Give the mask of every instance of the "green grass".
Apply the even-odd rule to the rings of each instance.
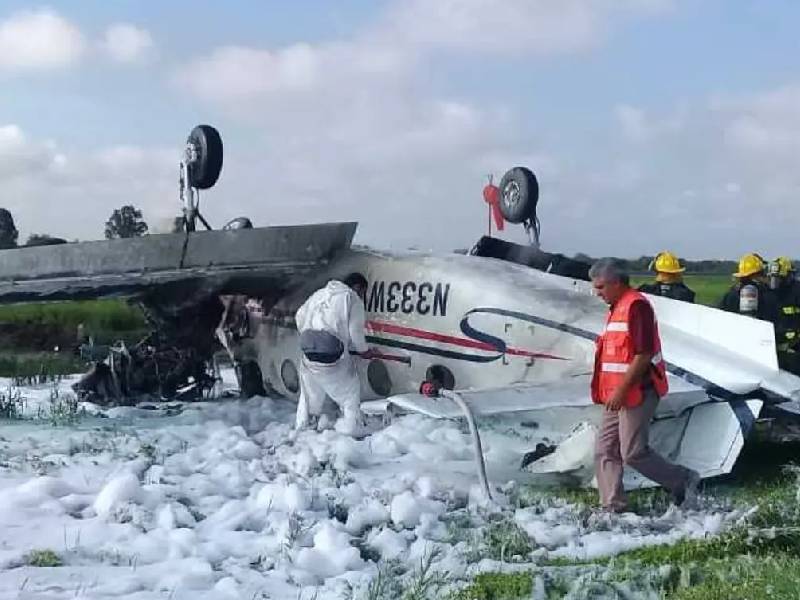
[[[727,600],[736,599],[759,600],[796,600],[800,592],[800,559],[793,556],[773,557],[737,560],[732,563],[728,561],[713,561],[705,566],[712,574],[697,584],[677,589],[668,596],[675,600]]]
[[[668,600],[721,600],[726,599],[768,600],[800,598],[800,466],[800,443],[777,444],[750,441],[730,475],[703,482],[702,496],[714,498],[715,505],[755,510],[745,522],[722,534],[704,539],[684,539],[673,544],[643,547],[611,557],[588,560],[544,557],[527,573],[483,573],[452,597],[456,600],[530,598],[534,577],[543,582],[547,599],[588,597],[617,598],[652,597]],[[569,503],[588,513],[597,505],[597,490],[522,488],[514,500],[517,506]],[[661,490],[638,490],[629,494],[629,504],[639,514],[662,515],[669,503],[669,497]],[[497,525],[494,536],[499,540],[510,539],[507,531]],[[488,533],[484,535],[484,542],[494,539]],[[504,555],[505,562],[513,562],[510,556]]]
[[[22,418],[25,405],[25,400],[17,388],[12,389],[10,388],[5,391],[0,391],[0,419],[17,419]]]
[[[0,352],[0,377],[7,377],[18,378],[20,384],[42,382],[62,376],[84,371],[88,368],[87,364],[76,356],[68,353],[42,352]]]
[[[0,306],[0,323],[10,323],[21,324],[32,323],[52,325],[75,331],[82,322],[89,332],[127,332],[145,329],[145,323],[141,312],[136,306],[132,306],[121,300],[98,300],[90,301],[11,304]]]
[[[711,306],[717,306],[725,293],[730,287],[732,283],[732,275],[686,275],[685,280],[686,284],[696,292],[696,302]]]
[[[26,557],[26,562],[29,566],[40,567],[58,567],[63,565],[62,559],[54,551],[47,549],[42,550],[32,550]]]
[[[696,295],[696,302],[702,304],[715,307],[732,284],[732,276],[723,274],[717,275],[694,275],[690,274],[684,276],[684,281],[688,287],[695,291]],[[653,280],[652,276],[638,276],[633,278],[633,285],[636,286]]]
[[[145,333],[147,328],[141,309],[118,300],[90,301],[0,305],[0,376],[20,378],[20,383],[32,383],[34,378],[42,380],[87,370],[87,364],[78,357],[74,351],[78,344],[78,326],[82,324],[86,336],[92,336],[97,344],[107,344],[121,338],[128,343],[138,341]]]
[[[533,590],[532,573],[526,572],[519,573],[484,573],[477,575],[472,583],[451,596],[452,600],[515,600],[519,598],[530,598]]]
[[[505,562],[512,562],[520,560],[526,560],[533,549],[530,538],[526,532],[514,521],[510,519],[502,519],[502,520],[490,523],[484,533],[484,542],[486,549],[486,554],[489,558]]]

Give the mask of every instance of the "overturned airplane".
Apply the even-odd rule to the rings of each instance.
[[[195,367],[177,368],[180,377],[157,391],[168,397],[188,381],[202,388],[202,368],[222,346],[233,359],[244,395],[271,393],[294,399],[299,395],[299,348],[293,314],[308,296],[331,279],[358,273],[367,279],[368,342],[382,351],[380,357],[360,365],[365,412],[382,416],[412,412],[439,419],[467,417],[481,458],[477,420],[484,426],[514,427],[520,453],[488,465],[492,478],[543,481],[568,477],[585,484],[591,477],[594,428],[602,413],[588,397],[595,339],[604,326],[607,309],[586,280],[588,265],[539,250],[538,183],[529,169],[513,168],[487,197],[506,222],[523,223],[531,236],[531,246],[514,245],[491,237],[483,238],[469,255],[382,252],[351,247],[357,224],[343,223],[255,228],[245,219],[236,219],[222,230],[212,231],[200,213],[198,190],[214,186],[222,166],[222,145],[218,132],[202,125],[190,134],[180,169],[183,206],[182,232],[135,238],[11,250],[0,253],[0,302],[43,301],[125,296],[143,305],[155,332],[136,352],[153,360],[166,347],[191,354]],[[778,369],[771,324],[705,307],[653,296],[669,373],[670,393],[659,406],[650,442],[663,454],[709,477],[729,472],[757,418],[764,415],[790,420],[800,410],[800,378]],[[106,363],[120,388],[135,392],[131,372]],[[435,399],[418,393],[422,382],[435,382],[443,393]],[[123,352],[128,368],[135,356]],[[198,219],[208,231],[197,231]]]

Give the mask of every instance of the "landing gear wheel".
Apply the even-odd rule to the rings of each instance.
[[[208,189],[214,186],[219,177],[223,162],[223,147],[220,134],[215,128],[209,125],[199,125],[193,129],[186,142],[196,147],[197,159],[188,165],[189,184],[193,187],[199,189]]]
[[[534,174],[530,169],[523,167],[514,167],[503,176],[499,186],[500,194],[500,208],[503,216],[506,221],[517,224],[529,221],[535,221],[539,190],[538,182]]]

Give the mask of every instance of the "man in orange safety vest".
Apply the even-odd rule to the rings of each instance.
[[[626,511],[626,500],[623,487],[623,465],[627,465],[670,491],[676,504],[686,507],[694,504],[699,475],[693,470],[670,463],[650,448],[648,438],[650,424],[660,398],[668,393],[666,364],[661,353],[661,342],[653,308],[644,295],[629,286],[629,276],[621,262],[613,259],[603,259],[593,265],[589,273],[595,292],[611,307],[605,327],[597,342],[594,370],[591,388],[593,401],[605,407],[596,446],[595,459],[596,474],[602,508],[612,512]]]

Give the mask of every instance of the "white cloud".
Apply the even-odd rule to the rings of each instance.
[[[155,48],[154,40],[148,31],[130,24],[122,23],[112,24],[106,31],[101,44],[102,48],[112,60],[122,63],[136,63],[141,62],[151,56]]]
[[[61,159],[52,143],[42,142],[36,142],[29,139],[19,126],[11,124],[0,126],[0,182],[21,178],[42,176],[58,166],[58,163]]]
[[[208,56],[195,60],[183,67],[176,77],[178,82],[189,87],[204,98],[220,102],[254,99],[270,94],[306,90],[317,84],[320,73],[320,53],[306,44],[298,44],[274,52],[266,50],[234,46],[218,48]]]
[[[800,152],[800,84],[791,84],[773,90],[744,97],[716,99],[712,104],[712,110],[731,117],[725,129],[725,140],[730,148],[747,153],[754,153],[764,157],[785,157]]]
[[[353,219],[362,223],[358,241],[379,246],[465,247],[485,231],[487,209],[480,194],[488,172],[499,177],[504,169],[517,164],[530,165],[542,179],[545,238],[563,250],[592,227],[595,210],[606,217],[617,196],[635,194],[647,180],[648,172],[638,160],[623,157],[610,166],[586,168],[577,158],[552,156],[532,117],[516,114],[501,104],[506,98],[481,102],[443,93],[431,81],[430,61],[434,52],[530,56],[582,51],[603,39],[619,20],[664,7],[658,0],[567,0],[563,2],[509,0],[487,10],[483,0],[412,1],[389,9],[382,19],[347,39],[322,43],[297,43],[276,49],[232,45],[216,48],[185,63],[173,77],[175,83],[226,116],[233,130],[238,126],[247,131],[247,142],[227,135],[225,166],[218,186],[204,195],[203,214],[218,225],[239,214],[251,216],[256,224]],[[110,210],[128,202],[139,206],[151,222],[159,222],[178,212],[175,165],[181,145],[173,150],[119,146],[84,155],[33,143],[43,154],[40,177],[29,175],[2,182],[16,206],[36,230],[84,238],[99,237]],[[136,35],[117,49],[116,58],[133,60],[153,48]],[[112,56],[110,40],[122,39],[108,31],[102,47]],[[77,207],[57,216],[52,203]],[[649,133],[649,118],[642,117]],[[520,240],[523,232],[511,229]]]
[[[775,89],[735,96],[718,96],[705,103],[699,102],[692,106],[681,104],[660,114],[624,105],[617,107],[614,115],[621,126],[618,138],[603,143],[613,160],[603,159],[590,166],[592,170],[607,172],[607,179],[593,178],[586,172],[572,174],[576,181],[595,181],[593,192],[598,203],[613,202],[614,211],[598,210],[594,216],[595,226],[604,231],[620,225],[620,215],[624,215],[624,223],[632,227],[632,236],[610,252],[626,253],[625,244],[650,244],[654,247],[674,247],[678,253],[695,257],[732,257],[755,249],[766,255],[791,254],[796,246],[796,233],[800,228],[800,211],[796,209],[800,191],[800,172],[795,168],[800,144],[800,85],[790,84]],[[615,172],[612,165],[622,159],[638,166],[638,177],[630,180],[624,172]],[[629,185],[624,192],[620,191],[626,180]]]
[[[679,107],[672,115],[658,119],[653,118],[640,108],[625,104],[615,106],[614,115],[620,126],[624,137],[629,141],[638,143],[651,141],[660,136],[667,134],[674,134],[681,131],[684,126],[685,114],[685,106]]]
[[[642,141],[648,136],[648,128],[643,110],[629,105],[620,105],[615,108],[615,116],[621,126],[624,136],[633,141]]]
[[[79,28],[50,9],[19,12],[0,22],[0,71],[13,72],[53,69],[70,66],[79,61],[86,49],[86,41]]]
[[[499,2],[488,0],[412,0],[398,5],[388,14],[384,35],[394,36],[400,43],[473,53],[526,54],[550,54],[579,51],[593,45],[604,36],[613,17],[655,12],[666,9],[672,3],[666,0],[506,0]]]
[[[103,237],[103,224],[114,209],[125,204],[133,204],[143,210],[146,219],[158,220],[180,212],[177,191],[176,161],[180,150],[179,144],[174,149],[116,146],[87,153],[61,150],[54,142],[34,140],[16,125],[0,126],[0,186],[3,190],[2,207],[9,209],[14,216],[23,239],[31,233],[47,233],[67,238],[98,239]]]
[[[429,67],[432,52],[519,53],[545,54],[583,50],[605,36],[614,17],[648,13],[667,5],[659,0],[563,0],[510,0],[498,4],[480,0],[414,0],[392,5],[377,21],[348,39],[314,44],[300,43],[273,49],[236,46],[221,47],[185,63],[173,77],[176,84],[264,137],[257,150],[228,157],[218,193],[228,198],[243,197],[240,205],[226,203],[225,209],[251,212],[255,222],[356,219],[362,222],[360,241],[382,245],[421,245],[423,239],[438,247],[461,246],[483,231],[485,219],[481,190],[490,171],[499,177],[504,169],[537,157],[533,168],[557,173],[560,163],[536,143],[532,124],[497,104],[476,102],[432,91]],[[275,198],[292,198],[292,203],[252,204],[265,180]],[[217,221],[232,216],[213,203],[207,209]],[[624,174],[632,181],[638,174],[630,167]],[[258,173],[258,184],[244,183]],[[547,189],[559,189],[551,180]]]
[[[503,112],[456,99],[436,97],[427,92],[425,82],[417,79],[414,69],[416,57],[389,49],[368,48],[360,42],[315,46],[295,46],[274,52],[225,48],[184,68],[181,82],[226,111],[229,115],[263,131],[264,139],[256,152],[228,157],[218,193],[228,198],[242,197],[241,204],[208,205],[208,213],[217,223],[233,216],[229,211],[247,213],[258,223],[303,219],[324,220],[354,219],[363,222],[361,242],[404,245],[416,244],[421,237],[441,238],[440,223],[471,219],[482,230],[484,206],[480,194],[486,172],[497,168],[488,155],[502,148],[506,156],[526,151]],[[262,193],[255,184],[242,183],[253,178],[257,172],[259,186],[267,182],[275,198],[292,198],[292,203],[254,204],[251,200]],[[449,242],[436,239],[437,243],[458,244],[456,235],[451,233]],[[391,241],[384,235],[388,226],[394,231]],[[474,173],[472,181],[464,178],[463,173]],[[388,223],[408,225],[392,228]]]
[[[392,49],[359,41],[315,45],[300,43],[276,50],[231,46],[215,49],[209,55],[194,60],[182,67],[174,76],[177,83],[192,90],[201,97],[238,110],[244,103],[259,112],[259,103],[270,98],[295,98],[299,96],[316,96],[317,102],[326,103],[329,92],[335,94],[351,85],[357,86],[368,80],[392,80],[404,77],[409,65],[410,56]],[[359,90],[355,88],[350,91],[357,95]]]

